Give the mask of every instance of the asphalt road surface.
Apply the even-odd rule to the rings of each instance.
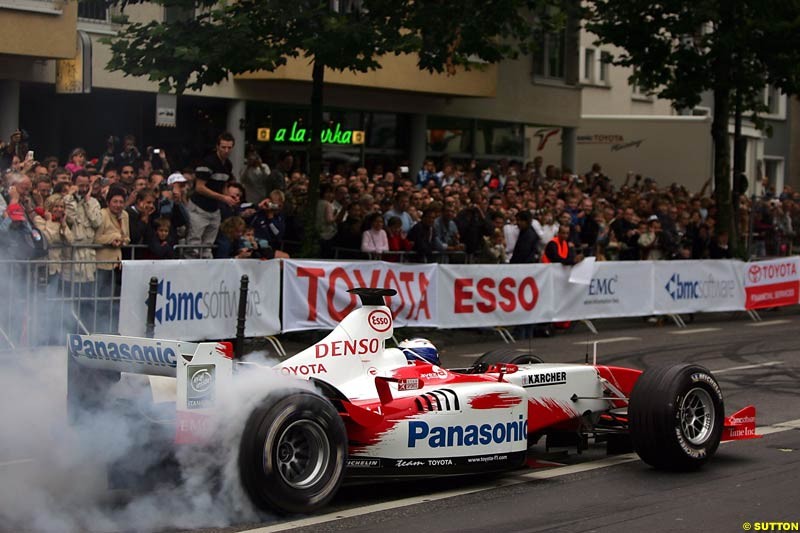
[[[557,464],[548,468],[521,470],[497,476],[346,486],[322,514],[306,517],[266,517],[261,522],[211,528],[211,523],[198,522],[192,532],[349,531],[479,532],[522,531],[646,531],[650,532],[697,531],[797,530],[800,519],[800,359],[800,308],[762,313],[762,322],[753,322],[743,313],[700,315],[683,330],[670,323],[658,325],[640,320],[597,321],[598,335],[592,334],[582,323],[553,337],[515,343],[516,350],[532,350],[547,362],[583,362],[597,340],[598,362],[644,369],[662,364],[694,361],[713,371],[725,394],[726,415],[750,404],[755,405],[762,439],[722,444],[715,457],[699,473],[673,474],[654,471],[631,454],[608,456],[599,444],[582,453],[561,449],[547,453],[541,444],[534,447],[538,455]],[[440,349],[444,367],[468,367],[482,352],[506,346],[497,334],[466,332],[428,332]],[[5,471],[26,467],[0,456],[0,489]],[[115,523],[96,530],[125,531],[125,527]],[[177,499],[170,504],[178,514],[185,502]],[[42,506],[57,504],[46,500]]]

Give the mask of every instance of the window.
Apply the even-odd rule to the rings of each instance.
[[[595,60],[596,50],[589,48],[585,48],[584,52],[582,74],[582,81],[591,84],[595,82]]]
[[[524,126],[519,124],[484,121],[480,120],[477,123],[475,143],[475,152],[476,156],[496,156],[519,157],[523,156],[524,148]]]
[[[610,53],[606,52],[601,52],[600,57],[600,64],[598,80],[600,84],[610,85],[609,71],[611,66],[612,57]]]
[[[633,80],[628,80],[631,87],[632,95],[632,99],[637,100],[643,100],[650,101],[652,100],[651,95],[646,92]]]
[[[763,163],[764,176],[768,178],[769,184],[775,187],[781,182],[783,182],[783,175],[784,159],[780,157],[765,156]]]
[[[534,60],[534,75],[541,77],[565,80],[565,31],[560,31],[562,32],[546,34],[537,55]]]
[[[362,0],[330,0],[330,10],[341,14],[350,13],[357,13],[362,11]]]
[[[83,0],[78,3],[78,17],[82,19],[87,19],[93,21],[97,21],[104,22],[108,20],[108,7],[105,0]]]
[[[366,146],[372,148],[377,148],[392,149],[397,147],[398,115],[390,113],[366,113],[364,127],[366,138]]]
[[[195,15],[193,7],[187,7],[175,5],[164,6],[164,22],[169,23],[173,23],[181,21],[185,21],[193,19]]]
[[[766,114],[783,119],[786,115],[786,106],[785,95],[777,88],[771,85],[765,87],[763,94],[763,102],[766,107]]]
[[[454,154],[472,154],[472,141],[473,121],[469,119],[445,117],[429,116],[427,120],[427,151],[429,155]]]

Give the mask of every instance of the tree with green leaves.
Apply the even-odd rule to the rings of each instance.
[[[598,36],[598,43],[617,46],[624,51],[613,59],[613,64],[634,68],[630,79],[638,86],[660,97],[670,99],[676,108],[691,108],[700,103],[702,94],[707,91],[713,95],[714,112],[712,126],[715,196],[719,212],[718,225],[735,237],[731,188],[730,147],[728,128],[733,107],[753,113],[757,123],[757,113],[763,110],[763,90],[769,83],[788,94],[797,94],[800,86],[800,2],[796,0],[665,0],[659,2],[644,0],[586,0],[584,14],[586,29]]]
[[[272,71],[294,58],[302,58],[312,65],[310,172],[309,199],[305,219],[306,236],[302,255],[314,255],[319,247],[314,221],[322,157],[320,134],[322,123],[324,76],[325,70],[367,72],[381,67],[381,57],[392,54],[416,54],[421,70],[453,73],[458,68],[474,68],[481,62],[495,63],[532,51],[544,31],[550,31],[564,19],[557,0],[381,0],[240,0],[219,2],[212,0],[152,0],[157,4],[194,12],[195,16],[172,22],[158,21],[130,24],[123,16],[121,32],[105,41],[111,46],[112,56],[107,68],[159,82],[161,90],[181,93],[188,89],[199,90],[227,79],[229,75],[257,71]],[[123,8],[141,0],[117,0]]]

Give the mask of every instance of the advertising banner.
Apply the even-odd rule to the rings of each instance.
[[[741,262],[732,260],[685,260],[683,261],[652,261],[654,271],[652,291],[654,295],[654,310],[656,314],[670,314],[744,310],[744,289],[741,274]],[[639,292],[645,295],[646,289]]]
[[[357,296],[347,293],[348,289],[363,287],[395,289],[399,294],[387,299],[387,304],[392,310],[395,327],[410,325],[430,327],[438,326],[436,311],[436,264],[413,265],[382,262],[346,262],[286,260],[284,264],[283,293],[283,332],[310,329],[332,329],[348,314],[359,305]]]
[[[800,300],[800,276],[798,276],[798,267],[800,263],[800,257],[787,257],[785,258],[741,264],[745,287],[746,303],[746,309],[754,309],[776,307],[797,304]]]
[[[150,278],[155,276],[159,280],[155,322],[155,338],[195,341],[235,337],[241,275],[249,276],[246,329],[245,333],[247,337],[272,335],[280,332],[279,304],[280,294],[280,261],[215,259],[211,260],[162,260],[156,261],[136,260],[123,262],[120,314],[120,334],[144,337],[147,311],[146,303]]]
[[[653,262],[647,261],[635,262],[596,262],[589,284],[573,283],[569,281],[570,269],[553,269],[553,289],[555,296],[554,320],[559,321],[614,317],[645,316],[653,313]]]
[[[538,264],[502,265],[439,265],[438,287],[439,319],[436,326],[443,328],[484,327],[488,326],[528,324],[552,321],[554,305],[552,286],[552,271],[564,267]]]

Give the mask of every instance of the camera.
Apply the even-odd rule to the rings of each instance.
[[[153,154],[160,154],[161,152],[162,151],[158,148],[154,148],[156,149],[153,149]]]

